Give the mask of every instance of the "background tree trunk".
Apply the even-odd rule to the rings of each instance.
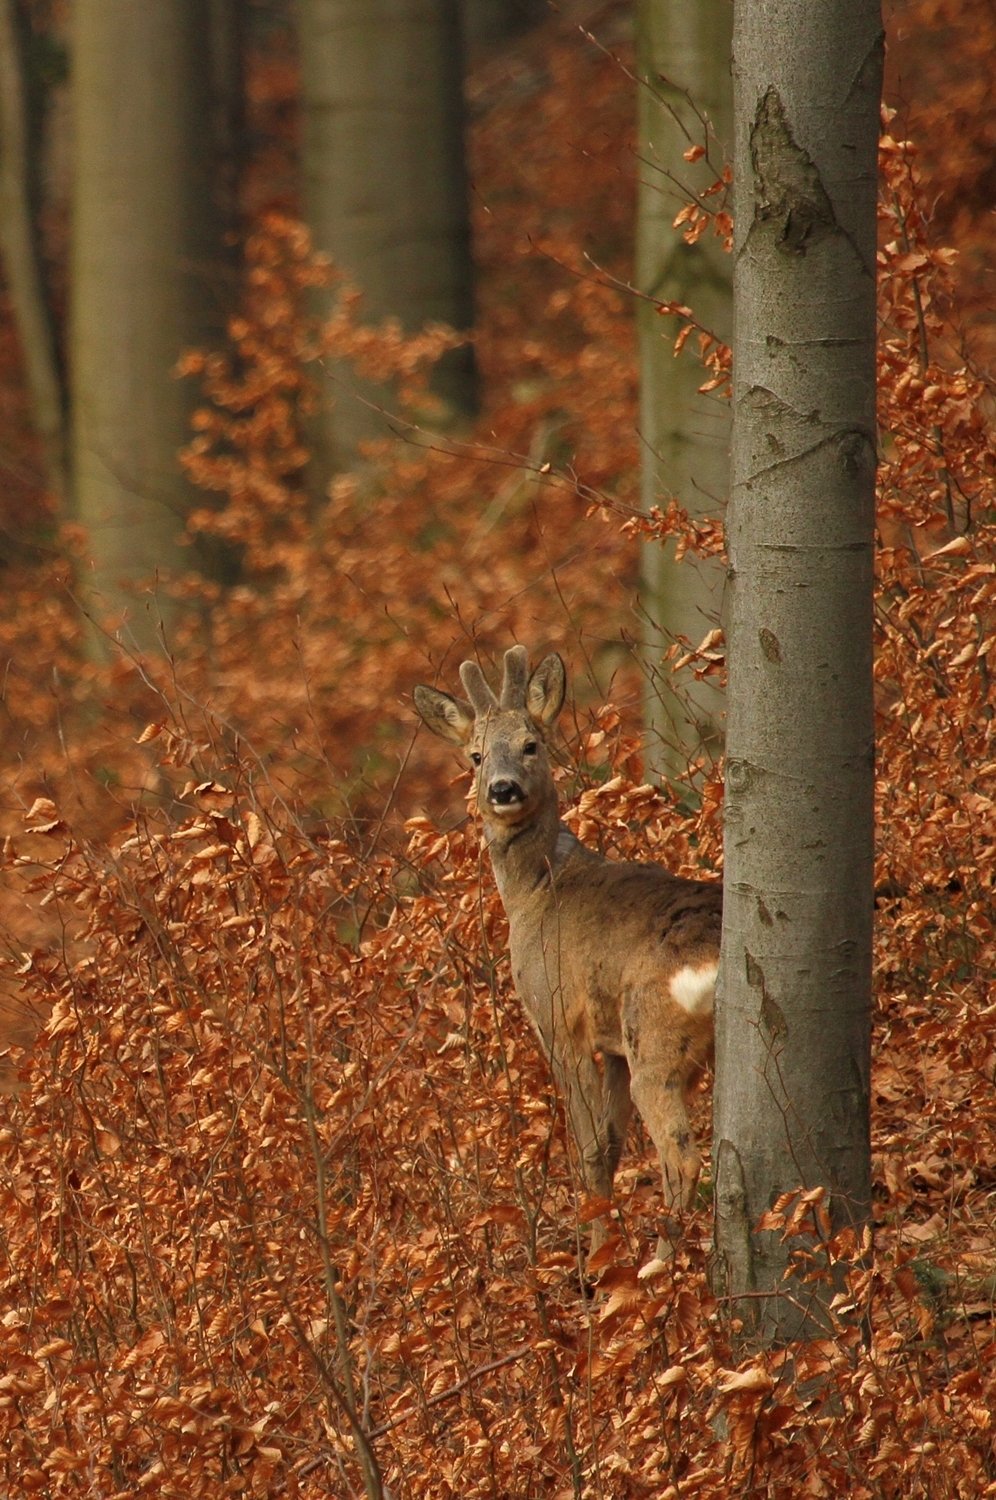
[[[300,28],[304,125],[303,160],[305,207],[315,242],[364,293],[364,316],[373,321],[396,315],[408,331],[437,320],[463,330],[473,322],[473,284],[463,140],[463,77],[459,0],[301,0]],[[349,368],[333,368],[315,437],[317,470],[322,479],[351,460],[359,442],[389,431],[377,405],[392,406],[390,391],[361,382]],[[472,349],[464,347],[448,354],[437,368],[433,388],[457,414],[473,411],[477,395]]]
[[[29,90],[23,32],[15,0],[0,0],[0,251],[20,339],[35,428],[42,443],[47,485],[60,502],[65,501],[68,487],[66,389],[55,325],[46,288],[38,230],[37,149],[30,126]]]
[[[469,46],[494,47],[543,20],[551,12],[545,0],[463,0],[462,6],[465,37]]]
[[[720,240],[708,231],[692,246],[672,224],[678,211],[715,181],[732,154],[731,0],[641,0],[638,9],[638,157],[637,286],[652,301],[638,303],[640,362],[640,430],[643,447],[642,496],[645,510],[675,497],[690,514],[716,516],[726,504],[729,481],[729,405],[720,393],[699,394],[706,376],[694,336],[676,358],[673,341],[681,325],[658,314],[655,302],[676,301],[691,307],[699,323],[728,343],[732,324],[731,262]],[[710,682],[696,683],[690,674],[676,682],[662,657],[679,635],[697,644],[720,619],[726,575],[721,563],[688,556],[676,563],[673,545],[645,544],[641,563],[647,677],[646,714],[650,760],[659,774],[674,781],[687,778],[689,762],[705,746],[718,753],[721,737],[722,693]],[[683,155],[693,145],[704,147],[707,155],[692,164]]]
[[[756,1294],[733,1307],[760,1343],[806,1336],[821,1326],[826,1290],[781,1281],[789,1253],[803,1241],[756,1230],[758,1219],[784,1190],[825,1185],[832,1229],[866,1224],[870,1213],[869,1102],[873,818],[872,565],[875,457],[876,154],[883,41],[878,0],[740,0],[735,28],[736,204],[733,490],[728,524],[731,586],[725,861],[726,912],[718,1017],[714,1151],[718,1279],[729,1295]]]
[[[167,602],[158,596],[151,604],[136,602],[134,585],[159,573],[186,570],[198,559],[180,540],[193,493],[179,469],[178,450],[188,435],[188,417],[198,392],[172,373],[182,349],[218,343],[234,279],[223,255],[225,216],[214,185],[217,165],[211,41],[217,10],[196,0],[134,5],[133,0],[78,0],[75,10],[73,65],[75,160],[71,278],[71,360],[74,485],[79,517],[87,529],[93,560],[89,591],[97,615],[128,613],[127,635],[143,649],[155,645]]]

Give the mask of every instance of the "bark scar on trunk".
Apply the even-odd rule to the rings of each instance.
[[[761,993],[760,1019],[772,1044],[787,1034],[787,1025],[783,1011],[768,990],[766,979],[762,967],[751,953],[745,950],[747,981],[751,987],[759,989]]]
[[[761,96],[750,133],[750,151],[755,187],[755,223],[773,220],[777,227],[776,244],[784,254],[802,255],[838,227],[832,203],[823,185],[816,166],[807,152],[794,140],[779,93],[772,86]]]
[[[878,93],[883,70],[886,39],[884,30],[880,30],[869,47],[856,70],[844,102],[849,103],[855,95],[864,95],[870,88]]]
[[[714,1257],[711,1269],[712,1290],[719,1298],[752,1291],[755,1285],[749,1216],[743,1167],[735,1145],[725,1137],[716,1146],[715,1191],[715,1209],[716,1225]],[[737,1313],[749,1316],[749,1304],[741,1304]]]

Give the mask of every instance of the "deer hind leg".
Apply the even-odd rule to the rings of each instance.
[[[631,1075],[631,1091],[634,1104],[651,1137],[660,1160],[667,1233],[672,1238],[677,1227],[673,1220],[692,1206],[702,1161],[689,1122],[685,1100],[691,1085],[700,1072],[708,1047],[709,1023],[688,1016],[678,1005],[642,994],[623,1002],[623,1034]]]
[[[624,1057],[607,1055],[604,1060],[604,1072],[600,1073],[593,1058],[583,1053],[562,1060],[555,1070],[566,1101],[570,1128],[578,1152],[585,1189],[592,1196],[611,1199],[613,1178],[621,1155],[632,1108],[628,1065]],[[591,1232],[591,1249],[596,1250],[606,1239],[606,1228],[602,1219],[595,1219]]]

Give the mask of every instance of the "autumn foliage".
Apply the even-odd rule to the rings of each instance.
[[[655,1165],[639,1139],[620,1170],[618,1233],[598,1255],[596,1297],[579,1285],[585,1212],[552,1084],[510,989],[503,917],[451,763],[415,738],[410,688],[518,639],[568,656],[578,697],[561,774],[568,821],[588,843],[689,874],[721,863],[721,777],[709,766],[693,812],[643,783],[638,746],[639,675],[622,643],[634,635],[636,419],[632,308],[624,292],[633,200],[629,85],[614,59],[552,23],[518,45],[514,73],[489,63],[472,82],[486,408],[472,432],[433,437],[424,374],[451,335],[365,329],[347,287],[331,327],[311,319],[308,288],[335,275],[283,208],[259,214],[247,247],[247,294],[228,349],[184,358],[205,397],[184,461],[206,496],[191,525],[240,549],[243,579],[226,594],[194,577],[160,581],[190,606],[161,661],[94,664],[82,649],[65,532],[50,554],[12,566],[0,616],[6,721],[1,998],[36,1045],[11,1053],[0,1115],[0,1490],[21,1496],[393,1495],[397,1497],[976,1496],[995,1492],[994,935],[996,514],[992,390],[959,330],[978,310],[931,215],[932,163],[887,119],[882,147],[880,544],[878,554],[879,855],[874,1105],[875,1244],[831,1244],[841,1279],[837,1329],[823,1341],[737,1364],[727,1312],[708,1290],[709,1191],[667,1273],[639,1281],[660,1206]],[[307,416],[321,360],[334,356],[398,380],[400,436],[317,505],[307,483]],[[824,1223],[818,1194],[774,1205],[770,1228]],[[719,531],[689,525],[677,504],[651,524],[713,549]],[[722,670],[719,635],[684,670]],[[953,220],[973,257],[978,218]]]

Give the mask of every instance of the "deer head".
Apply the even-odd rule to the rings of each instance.
[[[465,750],[474,770],[473,792],[479,812],[487,821],[510,826],[533,820],[554,792],[546,737],[562,709],[566,688],[565,666],[557,653],[546,656],[530,676],[526,648],[518,645],[505,653],[503,677],[499,696],[495,695],[476,662],[464,661],[459,672],[469,702],[425,686],[416,687],[414,697],[421,718],[432,732]]]

